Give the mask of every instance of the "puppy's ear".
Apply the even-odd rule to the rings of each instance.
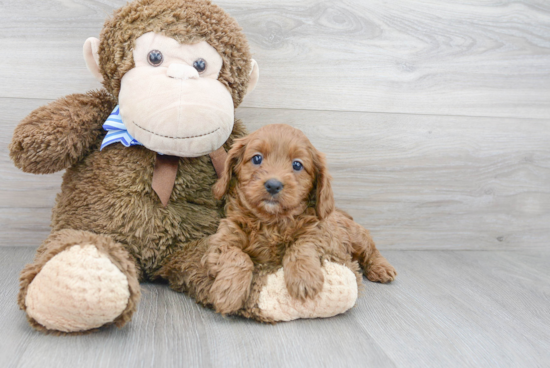
[[[314,190],[315,190],[315,203],[317,215],[320,219],[324,219],[333,212],[335,206],[333,193],[331,185],[331,177],[327,170],[325,155],[314,148],[313,161],[315,168],[316,174]]]
[[[242,160],[245,150],[247,144],[249,139],[247,135],[247,137],[236,139],[232,147],[229,151],[225,162],[223,171],[222,175],[218,180],[213,187],[213,192],[216,199],[221,199],[229,190],[231,180],[234,174],[235,174],[234,169]]]

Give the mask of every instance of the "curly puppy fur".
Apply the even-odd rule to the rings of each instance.
[[[214,194],[218,199],[227,194],[226,218],[222,220],[216,234],[209,238],[210,248],[203,260],[207,266],[209,276],[214,279],[210,292],[211,301],[217,311],[223,314],[234,313],[240,309],[248,299],[255,265],[283,266],[286,286],[291,296],[301,300],[315,297],[322,289],[324,281],[321,266],[324,259],[345,264],[358,262],[369,280],[384,283],[394,280],[397,272],[378,251],[368,231],[353,221],[349,215],[340,210],[335,210],[332,189],[324,155],[317,151],[302,132],[287,125],[267,125],[244,138],[238,139],[230,150],[223,174],[214,187]],[[269,192],[267,183],[269,179],[281,182],[282,190],[276,193]],[[263,158],[261,164],[253,163],[252,158],[259,155]],[[299,170],[292,168],[295,161],[301,162],[303,168]]]
[[[206,41],[216,49],[223,59],[223,66],[218,80],[224,84],[232,95],[235,107],[239,105],[246,92],[251,65],[249,46],[236,21],[220,8],[206,0],[136,0],[122,7],[106,23],[100,37],[99,57],[104,86],[103,90],[67,96],[35,110],[16,127],[10,146],[10,155],[16,166],[27,172],[38,174],[51,173],[65,169],[61,191],[57,196],[51,222],[52,234],[43,244],[39,251],[51,257],[67,248],[65,244],[78,244],[94,234],[99,238],[93,243],[124,271],[125,264],[115,261],[120,258],[134,264],[135,271],[125,273],[131,285],[138,280],[157,279],[163,275],[179,280],[182,273],[193,267],[189,262],[200,262],[200,258],[190,258],[184,270],[178,264],[169,262],[174,255],[183,256],[177,251],[193,247],[194,241],[214,233],[223,214],[223,202],[214,198],[211,188],[218,178],[209,157],[180,158],[177,175],[169,206],[165,208],[151,186],[156,153],[141,146],[124,147],[120,144],[110,145],[100,152],[99,148],[106,132],[101,127],[117,103],[121,79],[133,66],[132,49],[137,38],[149,31],[158,32],[182,42]],[[20,301],[25,299],[27,287],[48,258],[38,257],[21,274]],[[134,292],[127,311],[113,322],[120,326],[129,320],[139,298],[139,292]],[[230,137],[224,146],[227,151],[235,139],[246,134],[243,124],[237,120]],[[161,275],[158,270],[165,264],[172,266]],[[43,329],[32,321],[34,327]]]

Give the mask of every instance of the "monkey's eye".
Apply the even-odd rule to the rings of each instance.
[[[206,68],[206,62],[204,59],[200,58],[196,60],[195,60],[193,64],[193,67],[200,73],[202,73]]]
[[[251,160],[254,165],[260,165],[262,163],[263,159],[262,155],[259,154],[254,156],[253,157]]]
[[[156,67],[161,65],[163,61],[163,56],[161,52],[157,50],[153,50],[149,52],[147,57],[149,64]]]
[[[293,161],[292,165],[294,170],[297,171],[301,171],[303,169],[303,165],[300,161],[296,160],[294,161]]]

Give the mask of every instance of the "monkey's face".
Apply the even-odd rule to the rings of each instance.
[[[87,67],[97,80],[118,100],[123,122],[132,136],[150,150],[182,157],[197,157],[213,152],[224,144],[232,132],[234,121],[234,110],[255,87],[259,78],[258,64],[251,58],[248,42],[237,22],[219,7],[206,0],[133,0],[114,12],[113,16],[107,19],[101,34],[101,41],[93,36],[86,40],[83,49]]]
[[[234,105],[231,95],[227,89],[217,78],[224,62],[216,50],[205,41],[194,44],[180,44],[175,39],[151,32],[137,38],[133,52],[135,66],[122,77],[119,98],[120,113],[129,133],[147,148],[160,153],[184,157],[198,157],[214,151],[223,145],[231,133],[234,122]]]

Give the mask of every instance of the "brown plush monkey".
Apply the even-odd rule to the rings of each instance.
[[[22,271],[18,301],[32,326],[43,331],[79,333],[113,323],[120,327],[130,320],[140,298],[139,281],[166,279],[174,289],[187,292],[209,306],[208,286],[196,284],[196,275],[204,271],[202,259],[208,245],[202,238],[215,232],[223,212],[223,203],[213,198],[212,187],[217,178],[216,170],[234,139],[246,134],[242,123],[234,118],[234,110],[258,80],[258,65],[251,59],[248,44],[237,23],[221,9],[205,0],[136,0],[119,9],[106,22],[99,40],[91,37],[84,45],[84,56],[89,69],[105,88],[97,91],[67,96],[34,111],[19,124],[14,133],[9,153],[16,166],[28,173],[45,174],[67,169],[52,214],[52,233],[39,248],[34,261]],[[247,307],[238,313],[264,321],[276,320],[273,310],[286,310],[296,318],[318,316],[298,311],[294,305],[281,304],[279,285],[271,285],[278,294],[274,298],[267,277],[258,271]],[[328,271],[327,282],[342,282],[351,270]],[[344,287],[354,292],[355,284],[343,282]],[[347,308],[333,308],[335,314],[343,312]],[[331,305],[322,297],[316,302]]]

